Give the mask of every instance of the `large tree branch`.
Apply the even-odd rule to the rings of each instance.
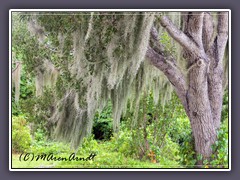
[[[186,89],[187,87],[184,75],[181,72],[177,66],[170,61],[168,60],[163,56],[159,54],[150,47],[148,47],[146,54],[150,62],[150,63],[163,72],[168,79],[174,87],[174,88],[184,107],[188,115],[188,107],[186,97]]]
[[[159,52],[163,55],[164,53],[164,48],[160,42],[159,35],[157,29],[154,27],[152,27],[150,32],[151,36],[152,40],[153,38],[154,44],[158,47],[156,47]]]
[[[209,50],[211,51],[212,49],[211,48],[213,44],[213,42],[216,36],[216,32],[214,32],[214,27],[213,18],[209,12],[205,12],[204,15],[203,24],[203,28],[202,37],[204,49],[207,54]]]
[[[213,119],[215,127],[217,130],[220,126],[221,116],[222,107],[223,87],[223,63],[222,63],[226,46],[228,38],[228,12],[220,12],[218,17],[218,21],[217,34],[214,43],[211,48],[212,53],[211,51],[208,55],[212,58],[209,70],[208,79],[208,93],[211,107],[212,111]]]
[[[228,12],[220,12],[218,18],[218,27],[217,44],[217,50],[218,54],[217,52],[218,58],[217,56],[218,62],[222,62],[224,55],[225,50],[228,39]]]
[[[153,42],[152,49],[161,55],[165,57],[166,60],[166,57],[173,63],[176,65],[176,60],[173,56],[168,53],[166,53],[166,49],[165,48],[160,42],[159,34],[156,28],[154,27],[152,27],[150,32],[151,36],[151,41]]]
[[[160,22],[163,27],[166,28],[167,31],[171,36],[173,38],[183,47],[188,51],[194,54],[195,56],[200,57],[201,57],[201,53],[197,44],[190,38],[184,33],[175,26],[168,17],[164,16],[160,18]]]
[[[190,37],[192,41],[194,41],[200,49],[203,49],[202,37],[203,29],[203,24],[204,12],[193,12],[195,13],[189,12],[188,19],[187,29],[188,37]]]

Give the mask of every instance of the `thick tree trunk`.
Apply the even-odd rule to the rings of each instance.
[[[223,55],[225,50],[228,37],[228,12],[223,12],[219,13],[218,20],[218,27],[214,29],[214,24],[213,19],[210,13],[198,12],[194,12],[194,14],[190,12],[183,18],[184,22],[184,32],[176,28],[174,24],[164,15],[161,19],[161,24],[168,32],[184,49],[184,57],[188,63],[188,70],[187,77],[185,77],[175,62],[176,60],[171,57],[164,57],[163,47],[159,42],[155,28],[153,28],[151,32],[152,38],[155,42],[155,47],[149,47],[146,55],[152,64],[164,73],[174,87],[176,92],[182,103],[190,120],[195,143],[196,155],[201,154],[203,159],[210,159],[212,152],[212,146],[217,139],[217,131],[220,126],[220,122],[222,106],[223,86]],[[199,161],[200,165],[203,161]]]
[[[203,159],[210,159],[212,152],[212,146],[215,142],[217,138],[217,128],[215,125],[213,117],[213,112],[215,111],[211,106],[211,102],[209,96],[209,85],[208,81],[209,67],[212,63],[211,62],[212,58],[209,57],[205,50],[206,50],[205,46],[209,46],[208,38],[210,39],[213,34],[211,31],[214,31],[207,26],[213,27],[213,22],[209,18],[208,22],[205,17],[205,13],[202,12],[198,13],[189,13],[185,18],[185,27],[184,31],[193,42],[195,42],[196,48],[199,50],[194,53],[186,49],[184,53],[184,56],[188,62],[188,82],[187,99],[189,111],[189,116],[195,144],[195,150],[198,155],[202,155]],[[215,99],[218,104],[222,104],[221,99]],[[202,163],[201,159],[198,164]],[[221,87],[218,91],[222,91]]]
[[[195,149],[197,153],[202,155],[204,159],[209,159],[212,153],[211,147],[214,143],[216,141],[217,135],[215,127],[213,120],[212,112],[209,99],[208,98],[208,93],[207,70],[207,66],[202,59],[201,59],[196,62],[197,65],[189,72],[189,86],[187,94],[187,98],[189,111],[189,116],[191,124],[193,134],[195,142]],[[223,102],[218,102],[221,103]]]

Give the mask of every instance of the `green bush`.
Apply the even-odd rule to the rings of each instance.
[[[61,142],[47,141],[38,141],[40,142],[34,141],[32,144],[30,151],[33,153],[40,154],[48,154],[52,153],[56,155],[59,154],[63,153],[67,153],[71,152],[71,151],[68,144],[60,143]]]
[[[13,151],[18,153],[25,152],[30,148],[32,140],[30,133],[30,128],[28,127],[26,119],[22,116],[17,116],[19,117],[13,117],[12,120],[12,147]]]
[[[137,154],[139,150],[139,147],[137,145],[138,142],[137,141],[133,141],[134,134],[136,134],[135,130],[131,131],[126,128],[124,124],[122,124],[121,127],[121,129],[119,133],[114,135],[111,140],[114,145],[114,147],[115,151],[121,153],[126,157],[131,157],[136,158]]]
[[[177,96],[173,93],[172,99],[166,103],[164,107],[154,104],[153,96],[151,92],[150,94],[145,97],[141,98],[139,113],[139,118],[144,117],[147,119],[140,119],[136,127],[132,127],[130,121],[134,118],[132,112],[127,112],[128,116],[124,118],[124,120],[121,125],[121,129],[119,133],[119,137],[116,144],[117,150],[130,157],[134,158],[145,159],[145,160],[149,159],[153,162],[161,163],[168,162],[179,166],[180,164],[185,165],[194,165],[196,161],[194,161],[194,150],[191,127],[190,126],[190,122],[186,115],[182,105],[179,100]],[[154,153],[154,158],[150,157],[149,153]]]
[[[69,144],[64,143],[56,141],[51,140],[47,138],[47,133],[40,127],[34,130],[36,131],[33,134],[33,139],[30,151],[33,153],[40,154],[42,153],[47,154],[53,153],[54,154],[58,154],[71,152],[71,150]]]
[[[45,140],[45,134],[43,130],[39,128],[38,128],[34,134],[34,140],[39,143],[40,142],[44,142]]]
[[[226,119],[228,119],[228,102],[229,104],[228,97],[228,91],[225,91],[224,94],[223,99],[222,114],[221,118],[222,122]]]
[[[92,135],[84,138],[82,143],[78,150],[78,153],[82,154],[85,153],[90,153],[94,151],[94,152],[98,153],[99,149],[99,147],[98,143],[96,139],[94,139],[94,135]]]
[[[179,151],[180,161],[182,165],[189,167],[194,167],[195,163],[196,163],[194,147],[194,142],[192,134],[192,131],[190,126],[190,122],[188,118],[186,117],[175,118],[173,125],[172,125],[169,130],[171,132],[169,133],[172,140],[174,142],[179,144]]]
[[[217,168],[228,168],[228,120],[225,120],[221,125],[221,126],[218,132],[218,140],[213,146],[213,150],[214,154],[212,155],[212,159],[213,159],[210,163],[211,166]]]

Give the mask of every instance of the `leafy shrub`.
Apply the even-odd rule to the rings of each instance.
[[[225,120],[224,123],[222,123],[220,128],[218,132],[218,140],[213,146],[213,150],[214,154],[212,155],[212,159],[214,159],[210,162],[210,166],[211,165],[216,168],[228,168],[228,120]]]
[[[138,120],[137,127],[132,127],[130,121],[134,118],[132,112],[127,112],[128,116],[124,118],[124,120],[121,125],[121,129],[119,133],[119,137],[116,142],[117,151],[121,152],[125,155],[133,158],[148,159],[155,163],[159,163],[168,162],[180,167],[180,164],[190,166],[195,164],[196,160],[194,160],[194,148],[191,128],[189,119],[188,119],[184,110],[178,98],[175,94],[172,95],[172,99],[166,103],[164,107],[160,106],[156,106],[154,103],[153,96],[151,93],[146,97],[142,97],[139,112],[139,118],[145,117],[146,120],[142,119]]]
[[[112,129],[113,129],[112,108],[111,104],[110,104],[100,113],[101,112],[97,112],[94,118],[93,131],[94,136],[95,134],[95,139],[102,140],[110,140],[110,138],[113,134]]]
[[[69,145],[63,143],[51,141],[33,141],[30,151],[33,153],[38,154],[43,154],[41,153],[48,154],[52,153],[56,155],[59,154],[63,153],[67,153],[71,152],[70,147],[69,149]]]
[[[160,41],[162,45],[163,44],[165,48],[165,53],[169,54],[173,54],[176,53],[176,48],[172,43],[172,39],[170,35],[169,37],[169,35],[166,31],[162,33],[160,37]]]
[[[20,116],[16,117],[16,116],[12,118],[12,145],[13,151],[18,152],[26,152],[30,148],[32,140],[30,133],[30,129],[27,125],[27,121],[26,120],[23,116]]]
[[[121,127],[121,129],[119,133],[114,135],[111,140],[114,145],[114,150],[121,153],[125,156],[127,157],[131,157],[136,158],[139,150],[137,144],[138,143],[136,139],[133,141],[134,134],[136,134],[136,132],[135,130],[131,131],[126,128],[124,124],[122,124]]]
[[[83,141],[82,145],[79,147],[78,152],[78,153],[82,154],[83,153],[89,153],[94,152],[98,153],[99,149],[98,143],[92,134],[91,136],[87,137],[84,138]]]
[[[228,101],[229,103],[228,98],[228,91],[225,91],[224,94],[223,99],[222,114],[221,118],[222,122],[226,119],[228,119]]]
[[[47,138],[46,132],[43,129],[39,128],[35,130],[37,131],[33,133],[33,140],[30,151],[33,153],[39,154],[43,153],[48,154],[52,153],[55,154],[66,153],[71,152],[71,151],[68,144],[60,143],[62,142],[49,141]]]
[[[18,103],[15,102],[15,99],[12,91],[12,115],[17,116],[21,114],[21,111],[19,107]]]
[[[162,145],[163,146],[151,146],[151,150],[155,153],[156,157],[156,160],[159,162],[161,162],[163,159],[166,160],[172,161],[174,164],[178,164],[177,161],[179,161],[180,158],[179,153],[179,145],[171,140],[171,138],[167,135],[166,134],[165,139]]]
[[[172,125],[169,130],[171,132],[169,133],[172,140],[175,142],[179,144],[179,152],[180,160],[181,164],[186,166],[189,167],[194,167],[195,163],[196,163],[194,147],[194,142],[192,134],[192,131],[190,126],[190,122],[188,118],[186,117],[175,118],[173,125]]]
[[[34,134],[34,139],[36,142],[40,142],[45,140],[45,135],[43,130],[41,129],[37,129],[37,130]]]

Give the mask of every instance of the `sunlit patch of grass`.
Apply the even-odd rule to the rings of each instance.
[[[55,166],[57,164],[54,162],[41,160],[35,161],[22,161],[24,160],[20,161],[19,158],[20,154],[12,154],[12,168],[51,168]]]
[[[30,161],[20,161],[19,158],[20,154],[12,154],[12,168],[169,168],[173,167],[172,162],[162,161],[159,163],[153,163],[149,160],[142,161],[125,156],[121,153],[114,150],[114,147],[112,143],[108,141],[109,142],[96,143],[93,148],[86,149],[80,148],[75,157],[81,157],[86,158],[92,153],[96,153],[96,156],[92,160],[86,161],[74,161],[76,160],[68,161],[47,161],[41,159],[37,161],[36,160]],[[60,157],[64,157],[68,158],[72,152],[66,152],[59,154],[54,154],[54,156]],[[34,155],[38,155],[36,151]],[[46,148],[46,153],[48,150]],[[41,152],[38,153],[41,154]]]

